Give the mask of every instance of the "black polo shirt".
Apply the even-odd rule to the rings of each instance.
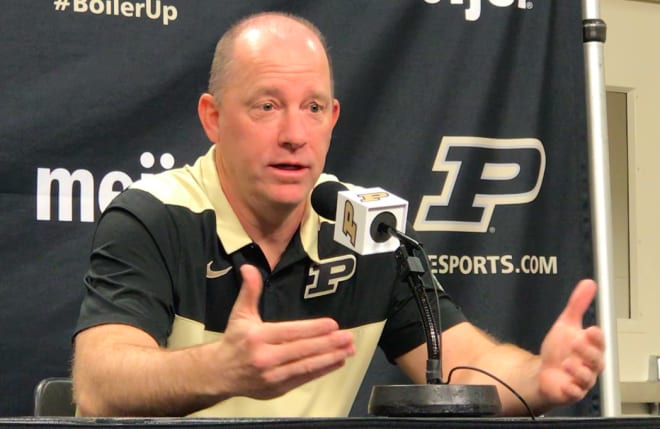
[[[355,336],[356,354],[341,368],[275,399],[267,401],[236,397],[194,414],[198,416],[240,417],[277,416],[347,416],[377,344],[391,361],[424,342],[419,313],[407,283],[398,281],[393,253],[362,256],[333,241],[333,223],[315,213],[309,204],[301,226],[272,272],[262,251],[246,234],[222,191],[215,168],[213,148],[193,165],[165,172],[137,182],[117,197],[103,213],[95,234],[89,269],[84,280],[86,291],[76,332],[98,324],[123,323],[145,330],[163,347],[179,348],[221,339],[241,283],[239,268],[244,262],[258,266],[265,283],[259,306],[263,321],[295,320],[326,316],[335,319],[342,329],[350,329]],[[463,320],[464,316],[445,294],[441,296],[442,325],[445,329]],[[333,176],[323,175],[320,180],[337,180]]]

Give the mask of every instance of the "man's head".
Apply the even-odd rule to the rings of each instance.
[[[264,211],[289,211],[302,206],[323,168],[333,128],[339,115],[339,104],[333,95],[331,69],[324,42],[317,28],[306,20],[281,13],[263,13],[244,19],[230,29],[218,43],[211,74],[209,94],[202,95],[198,108],[200,119],[210,140],[216,144],[216,166],[225,192],[237,213],[248,211],[254,216],[268,216]]]
[[[213,59],[211,67],[208,88],[208,92],[218,98],[230,79],[229,73],[232,71],[234,47],[237,38],[246,27],[261,19],[268,21],[273,17],[287,18],[300,24],[308,29],[320,42],[327,59],[329,66],[331,82],[331,86],[334,96],[334,85],[332,63],[325,38],[319,29],[310,21],[302,17],[290,14],[278,12],[266,12],[249,16],[242,19],[233,25],[225,32],[216,45]]]

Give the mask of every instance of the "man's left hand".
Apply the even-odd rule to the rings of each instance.
[[[595,384],[598,374],[603,370],[605,341],[602,330],[595,325],[584,329],[582,323],[584,315],[595,295],[597,286],[593,280],[582,280],[578,284],[571,295],[565,308],[553,325],[543,341],[540,354],[541,358],[541,366],[539,374],[539,387],[541,395],[551,404],[565,404],[581,400]]]

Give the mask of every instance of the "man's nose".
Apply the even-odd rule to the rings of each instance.
[[[297,110],[288,110],[284,116],[281,127],[279,139],[279,144],[290,150],[294,151],[305,145],[307,142],[307,127],[305,121],[305,113]]]

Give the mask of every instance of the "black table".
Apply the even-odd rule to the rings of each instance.
[[[660,417],[578,418],[545,417],[534,420],[527,418],[399,418],[381,417],[292,419],[241,419],[195,418],[92,418],[48,417],[18,417],[14,418],[0,418],[0,428],[90,428],[151,428],[155,429],[178,428],[201,429],[209,428],[238,429],[258,428],[265,429],[297,429],[302,428],[325,429],[335,428],[350,429],[366,429],[373,428],[379,429],[482,428],[490,429],[531,428],[581,429],[600,428],[660,428]]]

